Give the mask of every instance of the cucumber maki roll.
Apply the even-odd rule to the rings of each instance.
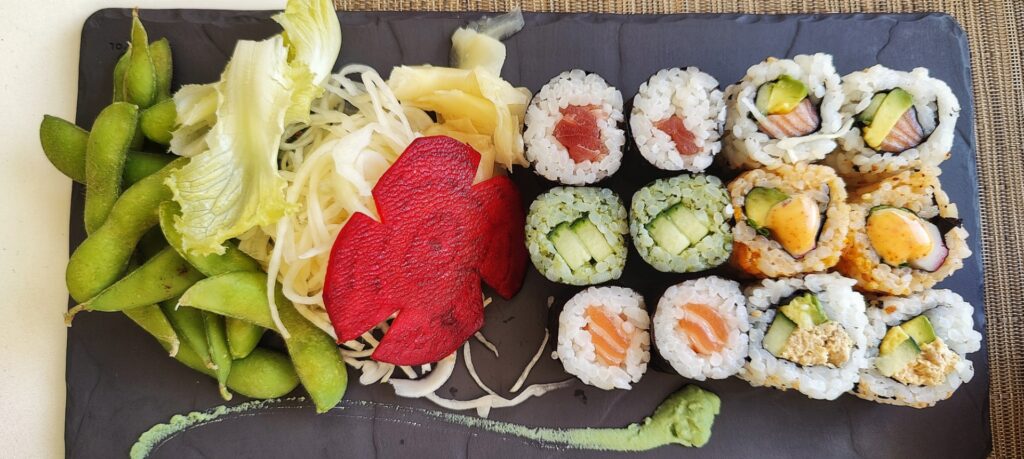
[[[576,376],[585,383],[606,390],[631,388],[631,384],[639,381],[646,370],[650,355],[649,317],[645,307],[643,297],[631,289],[618,287],[590,287],[575,295],[567,302],[559,316],[559,326],[556,356],[561,362],[566,372]]]
[[[610,190],[601,188],[573,187],[556,187],[541,195],[531,204],[526,224],[526,243],[534,266],[551,281],[574,285],[586,285],[595,284],[620,278],[625,264],[627,252],[624,237],[627,232],[626,211],[619,197]]]
[[[973,365],[966,355],[980,349],[982,335],[973,328],[973,307],[951,290],[927,290],[908,297],[881,297],[872,302],[873,307],[868,310],[869,325],[867,332],[869,366],[861,371],[859,383],[854,393],[861,398],[888,404],[926,408],[950,397],[960,385],[971,380],[974,373]]]
[[[837,147],[835,138],[841,135],[846,125],[853,122],[839,112],[843,99],[841,79],[834,68],[831,55],[819,53],[812,55],[799,55],[791,59],[776,59],[771,57],[749,69],[741,81],[728,87],[725,92],[727,113],[722,153],[732,168],[775,167],[779,165],[822,160]]]
[[[772,169],[756,169],[741,174],[728,185],[736,222],[733,228],[734,246],[730,261],[736,267],[756,277],[785,277],[803,273],[824,271],[835,265],[838,261],[847,237],[850,207],[846,202],[846,192],[843,181],[827,166],[802,164],[785,165]]]
[[[955,128],[960,109],[959,102],[945,82],[929,76],[927,68],[917,68],[910,72],[899,71],[876,65],[865,70],[851,73],[843,78],[844,100],[841,111],[847,117],[853,117],[856,121],[851,129],[838,139],[839,149],[825,160],[833,167],[852,185],[876,181],[904,170],[938,165],[948,158],[952,147]]]
[[[661,70],[641,86],[633,101],[633,107],[630,117],[630,126],[633,137],[640,152],[652,165],[663,170],[701,172],[712,164],[714,156],[721,150],[720,137],[725,118],[725,108],[722,93],[718,88],[718,80],[694,67],[684,69],[676,68]]]
[[[668,288],[658,303],[653,322],[655,345],[661,356],[683,377],[698,380],[726,378],[736,373],[744,365],[748,352],[748,315],[745,299],[737,282],[712,276],[681,282]]]
[[[860,372],[868,364],[865,355],[867,346],[866,331],[868,324],[863,296],[852,289],[854,281],[835,274],[809,274],[802,278],[767,279],[747,289],[746,294],[748,313],[750,317],[749,344],[749,360],[739,372],[739,377],[756,386],[768,386],[785,390],[794,389],[812,398],[831,400],[852,389],[858,380]]]
[[[700,271],[718,266],[727,260],[732,248],[732,236],[730,224],[732,208],[727,194],[718,177],[702,175],[684,175],[655,181],[636,192],[632,199],[630,217],[630,232],[638,252],[646,262],[660,271],[682,273]]]
[[[571,70],[556,76],[535,95],[528,108],[525,117],[526,128],[523,134],[527,158],[533,165],[538,174],[550,180],[569,185],[581,185],[594,183],[615,173],[620,168],[626,137],[620,125],[624,120],[622,95],[617,89],[609,85],[599,75],[578,70]]]
[[[905,171],[875,184],[851,192],[850,234],[847,245],[836,268],[841,273],[857,280],[859,290],[892,295],[908,295],[930,288],[962,267],[964,260],[972,254],[966,243],[968,234],[958,217],[958,210],[941,188],[936,167],[917,171]]]

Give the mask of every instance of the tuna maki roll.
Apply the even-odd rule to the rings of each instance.
[[[835,274],[809,274],[802,278],[768,279],[749,288],[746,293],[748,313],[751,321],[749,335],[749,362],[739,371],[739,377],[756,386],[767,386],[782,389],[795,389],[811,398],[831,400],[852,389],[858,380],[860,372],[866,365],[866,329],[868,325],[863,297],[852,289],[854,281]]]
[[[590,287],[572,297],[566,304],[559,316],[559,327],[556,356],[563,364],[565,371],[576,376],[585,383],[606,390],[631,388],[631,384],[639,381],[646,370],[649,359],[650,336],[649,331],[650,320],[641,295],[630,289],[618,287]]]
[[[859,289],[870,292],[894,295],[908,295],[930,288],[962,267],[964,259],[972,254],[966,243],[968,234],[958,217],[958,210],[941,188],[936,167],[918,171],[906,171],[851,193],[850,239],[836,268],[840,272],[857,280]]]
[[[615,173],[621,165],[625,134],[619,125],[624,121],[622,95],[617,89],[609,85],[599,75],[578,70],[571,70],[556,76],[535,95],[525,115],[526,128],[523,137],[526,147],[526,157],[534,166],[537,173],[550,180],[569,185],[591,184]]]
[[[736,282],[713,276],[683,282],[670,287],[659,301],[653,322],[656,348],[660,354],[682,377],[698,380],[726,378],[736,373],[744,365],[748,350],[748,315],[745,298]]]
[[[700,172],[710,166],[714,157],[721,149],[720,137],[725,118],[725,108],[722,93],[718,88],[718,81],[694,67],[684,69],[676,68],[661,70],[641,86],[634,100],[630,120],[632,135],[641,154],[654,166],[664,170]]]
[[[731,263],[749,274],[759,277],[782,277],[811,272],[825,271],[837,263],[846,240],[849,223],[849,208],[843,181],[827,166],[802,164],[786,165],[771,169],[758,169],[742,173],[728,185],[736,222],[733,230],[734,242]]]
[[[625,264],[627,252],[624,237],[627,232],[626,211],[620,199],[610,189],[579,187],[556,187],[541,195],[531,204],[526,224],[526,243],[534,266],[551,281],[574,285],[586,285],[595,284],[620,278]]]
[[[973,329],[973,308],[958,295],[948,290],[927,290],[908,297],[882,297],[872,302],[875,307],[868,310],[869,325],[867,332],[869,366],[862,370],[855,394],[862,398],[888,404],[926,408],[950,397],[960,385],[971,380],[974,373],[973,365],[966,355],[980,350],[981,334]]]
[[[732,236],[730,224],[732,210],[727,193],[718,178],[704,175],[682,176],[658,180],[642,188],[633,196],[630,215],[630,232],[638,252],[647,263],[663,272],[694,272],[712,268],[726,262],[732,249]]]
[[[831,55],[820,53],[812,55],[799,55],[791,59],[770,58],[750,68],[742,80],[726,89],[727,114],[724,138],[723,154],[733,168],[775,167],[782,164],[821,160],[836,148],[835,137],[839,137],[844,125],[844,118],[840,111],[843,97],[840,77],[834,68]]]
[[[958,100],[943,81],[930,77],[927,69],[917,68],[910,72],[898,71],[877,65],[865,70],[851,73],[843,78],[845,100],[841,110],[845,116],[853,117],[856,121],[851,129],[839,138],[839,150],[825,160],[849,182],[855,184],[876,181],[904,170],[916,169],[925,166],[936,166],[949,157],[952,146],[955,127],[960,108]]]

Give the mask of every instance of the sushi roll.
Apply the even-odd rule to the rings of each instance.
[[[859,397],[881,403],[926,408],[950,397],[960,385],[971,380],[974,373],[973,365],[966,354],[979,351],[982,335],[973,329],[973,308],[958,295],[948,290],[928,290],[908,297],[883,297],[874,301],[868,312],[869,324],[867,331],[869,365],[861,371],[859,383],[854,393]]]
[[[741,174],[728,185],[736,222],[733,229],[734,245],[730,261],[732,265],[756,277],[782,277],[827,270],[837,263],[846,240],[849,222],[849,207],[843,181],[827,166],[802,164],[786,165],[773,169],[755,169]]]
[[[631,133],[641,154],[654,166],[664,170],[700,172],[707,168],[721,149],[720,137],[725,118],[725,104],[716,79],[694,67],[684,69],[676,68],[661,70],[640,87],[634,99],[630,120]]]
[[[843,78],[845,99],[841,110],[844,116],[856,119],[853,127],[838,139],[839,149],[825,160],[853,185],[875,181],[905,170],[938,165],[948,157],[952,147],[954,132],[960,109],[959,103],[947,84],[940,80],[930,77],[927,68],[917,68],[910,72],[899,71],[876,65],[865,70],[851,73]]]
[[[841,79],[834,68],[831,55],[819,53],[812,55],[799,55],[791,59],[770,58],[750,68],[741,81],[728,87],[725,94],[727,110],[723,149],[723,154],[732,168],[775,167],[782,164],[791,164],[803,161],[819,161],[836,148],[835,138],[840,135],[845,121],[839,110],[843,100]]]
[[[617,89],[609,85],[599,75],[578,70],[571,70],[554,77],[535,95],[528,108],[525,117],[526,128],[523,137],[526,147],[526,157],[533,165],[537,173],[550,180],[569,185],[581,185],[594,183],[615,173],[621,165],[623,148],[626,138],[620,124],[624,122],[622,95]]]
[[[938,169],[929,168],[919,171],[905,171],[875,184],[851,192],[850,234],[847,245],[836,268],[839,272],[858,281],[858,288],[863,291],[893,295],[908,295],[930,288],[962,267],[964,259],[972,254],[966,243],[968,235],[959,218],[956,206],[941,189]]]
[[[639,381],[646,370],[650,355],[649,318],[642,296],[630,289],[618,287],[590,287],[572,297],[566,304],[559,316],[558,338],[556,355],[563,365],[566,372],[576,376],[584,383],[606,390],[631,388],[631,384]]]
[[[667,290],[658,303],[653,322],[656,350],[683,377],[698,380],[727,378],[738,372],[745,362],[748,351],[748,315],[745,299],[737,282],[713,276],[678,283]]]
[[[677,177],[658,180],[644,187],[634,194],[631,205],[630,220],[630,232],[638,252],[647,263],[663,272],[695,272],[715,267],[727,261],[732,248],[732,236],[730,224],[732,208],[727,194],[718,177],[702,175]]]
[[[809,274],[802,278],[767,279],[747,289],[746,296],[750,324],[749,337],[749,360],[739,372],[739,377],[756,386],[768,386],[785,390],[795,389],[811,398],[831,400],[852,389],[858,380],[860,372],[867,365],[866,352],[867,347],[866,330],[868,326],[864,298],[853,290],[854,280],[831,274]]]
[[[624,237],[628,230],[625,208],[618,196],[608,189],[580,187],[556,187],[541,195],[531,204],[526,224],[526,243],[534,266],[551,281],[574,285],[589,285],[617,279],[621,276],[626,260],[627,253]]]

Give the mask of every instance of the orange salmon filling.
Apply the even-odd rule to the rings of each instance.
[[[683,317],[679,322],[679,326],[686,334],[690,342],[691,349],[700,354],[710,354],[718,352],[725,347],[729,334],[724,319],[712,308],[703,304],[688,303],[682,307]]]
[[[872,246],[881,259],[888,264],[898,266],[913,260],[926,256],[932,249],[931,237],[919,218],[911,213],[897,209],[884,209],[871,213],[867,220],[866,231]]]
[[[583,328],[590,333],[591,339],[595,347],[595,352],[599,362],[608,366],[620,366],[625,360],[629,345],[632,339],[633,331],[627,332],[625,328],[626,318],[622,316],[611,316],[598,306],[589,306],[586,310],[585,314],[588,324]]]

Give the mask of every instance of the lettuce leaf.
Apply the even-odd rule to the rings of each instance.
[[[210,84],[185,86],[174,95],[179,127],[173,134],[170,151],[193,159],[168,178],[167,182],[182,210],[174,225],[182,234],[184,249],[197,254],[223,253],[223,242],[258,226],[272,225],[290,209],[285,197],[286,182],[278,173],[278,152],[286,125],[308,121],[311,101],[323,93],[322,85],[329,76],[339,52],[341,40],[340,27],[330,0],[289,0],[285,11],[274,17],[284,28],[284,33],[262,41],[239,41],[220,81]]]

